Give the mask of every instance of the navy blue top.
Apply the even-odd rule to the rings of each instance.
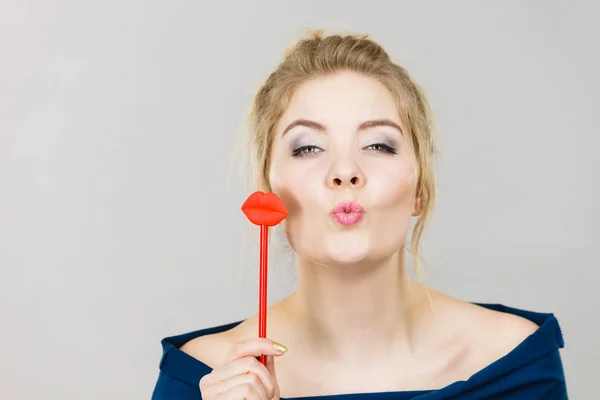
[[[560,400],[568,399],[564,374],[559,350],[564,344],[558,321],[553,314],[527,311],[496,304],[477,304],[490,309],[520,316],[532,321],[540,326],[537,330],[506,355],[463,381],[458,381],[440,389],[430,390],[340,394],[334,395],[303,397],[294,399],[327,400],[400,400],[415,399],[422,400],[455,399],[467,400],[484,399],[491,400],[495,399]],[[160,371],[151,400],[202,400],[199,388],[199,382],[202,377],[212,371],[210,367],[180,350],[181,346],[190,340],[200,336],[227,331],[243,321],[236,322],[162,339],[163,354],[159,365]]]

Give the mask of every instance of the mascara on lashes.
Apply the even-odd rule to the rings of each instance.
[[[365,145],[364,147],[379,145],[386,151],[393,154],[397,154],[398,144],[394,139],[388,138],[386,137],[376,138],[377,139],[372,140],[372,143]],[[309,141],[303,140],[301,138],[297,138],[290,142],[290,154],[295,155],[302,151],[303,149],[313,147],[318,148],[322,147],[318,145]]]

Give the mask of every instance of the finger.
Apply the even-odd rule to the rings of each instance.
[[[263,338],[255,338],[239,342],[234,345],[225,358],[224,364],[230,363],[234,360],[244,357],[250,356],[257,357],[261,355],[266,355],[279,356],[283,354],[287,351],[286,347],[269,339]]]
[[[275,358],[272,356],[267,356],[266,359],[266,364],[265,366],[267,370],[271,375],[274,379],[276,381],[275,361]]]
[[[261,399],[271,399],[274,395],[269,395],[267,391],[263,386],[262,382],[260,378],[253,374],[246,374],[244,375],[237,375],[226,381],[221,382],[213,387],[214,393],[220,395],[224,394],[230,390],[236,387],[245,385],[249,385],[253,387],[255,391]]]
[[[267,371],[271,374],[272,379],[271,382],[273,382],[273,389],[270,393],[269,391],[270,398],[271,400],[274,396],[275,397],[279,398],[280,392],[275,367],[275,358],[272,356],[267,356],[266,359],[266,367]]]
[[[224,382],[236,376],[242,375],[252,374],[260,379],[262,385],[265,389],[267,393],[274,393],[275,387],[274,379],[265,366],[260,363],[255,357],[249,356],[232,362],[224,366],[213,371],[210,375],[212,374],[211,381],[218,382]]]
[[[243,384],[234,387],[223,393],[219,396],[219,400],[271,400],[264,397],[260,397],[252,385]]]

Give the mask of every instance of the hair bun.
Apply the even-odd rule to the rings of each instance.
[[[319,41],[323,40],[324,36],[325,36],[324,29],[318,28],[320,29],[309,29],[302,35],[304,39],[298,41],[284,50],[284,58],[287,59],[301,42]]]
[[[323,39],[324,34],[324,30],[322,29],[315,29],[308,35],[310,40],[319,40]]]

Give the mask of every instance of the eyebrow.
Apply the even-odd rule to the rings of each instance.
[[[363,130],[375,127],[384,126],[391,127],[398,130],[403,135],[403,130],[398,124],[393,121],[389,119],[376,119],[362,122],[359,126],[359,130]],[[314,129],[321,131],[327,131],[326,126],[322,124],[315,121],[304,119],[297,119],[288,125],[283,131],[282,136],[292,129],[298,126],[302,126]]]

